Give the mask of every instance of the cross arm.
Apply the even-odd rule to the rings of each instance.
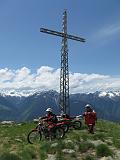
[[[66,37],[66,38],[78,41],[83,42],[85,42],[85,39],[80,37],[75,36],[63,33],[64,32],[59,32],[47,29],[43,28],[40,28],[40,32],[41,32],[54,35],[62,37]]]
[[[85,39],[80,37],[75,36],[67,34],[67,38],[70,39],[82,42],[85,42]]]
[[[40,32],[41,32],[54,35],[62,37],[64,37],[64,36],[62,32],[59,32],[47,29],[43,28],[40,28]]]

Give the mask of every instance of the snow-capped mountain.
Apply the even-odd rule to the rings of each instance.
[[[112,98],[118,96],[120,96],[120,91],[107,91],[109,92],[102,91],[104,92],[99,92],[99,97],[107,97]]]
[[[0,95],[5,96],[3,97],[8,96],[22,97],[27,97],[32,95],[36,93],[36,92],[40,92],[39,91],[34,89],[30,90],[18,90],[20,89],[16,90],[12,89],[13,90],[0,90]]]
[[[39,94],[44,93],[49,91],[45,90],[47,91],[41,91],[38,89],[34,89],[28,90],[24,89],[26,90],[14,89],[10,90],[6,89],[7,90],[3,89],[5,90],[0,90],[0,95],[5,96],[3,97],[7,96],[11,96],[12,98],[12,96],[17,97],[28,97],[35,94]],[[90,94],[95,94],[98,93],[96,94],[100,97],[107,97],[112,98],[118,96],[120,96],[120,91],[99,91],[99,92],[92,93],[86,92],[85,94],[89,95]],[[54,92],[54,90],[50,90],[49,92]],[[83,94],[85,93],[80,93]]]
[[[55,113],[59,114],[59,93],[53,90],[49,91],[28,90],[5,90],[0,92],[0,120],[29,120],[45,114],[45,109],[50,106],[52,107]],[[116,91],[112,92],[112,91],[107,92],[103,91],[105,92],[85,93],[70,94],[70,107],[71,115],[77,115],[81,114],[84,110],[84,106],[88,103],[92,104],[95,111],[96,109],[98,117],[99,118],[115,121],[120,121],[120,92]]]

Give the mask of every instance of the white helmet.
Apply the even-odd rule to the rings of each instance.
[[[85,107],[86,108],[91,108],[92,106],[90,104],[86,104]]]
[[[48,108],[47,107],[46,112],[52,112],[52,108]]]

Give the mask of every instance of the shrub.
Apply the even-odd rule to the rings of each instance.
[[[81,143],[80,143],[79,147],[79,151],[84,152],[85,152],[90,149],[94,149],[95,148],[93,144],[89,142],[83,142]]]
[[[104,144],[101,144],[97,146],[96,149],[96,153],[98,157],[100,157],[107,156],[105,157],[109,156],[112,156],[113,153],[112,152],[108,147],[108,146]]]
[[[81,139],[81,135],[77,132],[72,131],[72,132],[68,134],[69,138],[73,141],[80,141]]]
[[[36,158],[36,155],[35,150],[32,146],[31,148],[27,146],[24,148],[23,148],[19,154],[21,155],[19,156],[23,158],[21,159],[27,159],[31,160]]]
[[[115,146],[115,147],[120,148],[120,139],[118,139],[115,137],[114,136],[113,140],[112,140]]]
[[[84,141],[86,141],[87,140],[89,135],[88,134],[84,134],[82,135],[81,136]]]
[[[0,160],[21,160],[17,155],[8,153],[5,153],[0,156]]]
[[[74,143],[69,143],[71,142],[64,144],[64,148],[70,149],[74,149],[75,147],[74,148]]]
[[[56,160],[64,160],[64,156],[62,152],[60,151],[61,152],[57,152],[56,156]]]
[[[103,133],[98,133],[93,136],[94,140],[99,140],[97,139],[104,141],[105,137],[105,134]]]
[[[47,153],[49,150],[50,146],[51,145],[45,142],[43,142],[42,144],[41,142],[40,149],[40,156],[41,160],[43,160],[47,157]]]
[[[82,160],[93,160],[95,159],[91,156],[88,155],[85,157],[86,158]]]

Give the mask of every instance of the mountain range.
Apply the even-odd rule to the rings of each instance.
[[[51,107],[56,114],[59,114],[59,93],[53,90],[47,91],[42,91],[42,92],[34,90],[28,91],[13,91],[15,90],[10,91],[6,90],[7,91],[1,91],[0,94],[0,121],[6,120],[23,121],[31,120],[40,116],[44,115],[45,113],[46,108]],[[83,113],[84,111],[84,106],[88,103],[90,103],[93,107],[93,108],[97,113],[98,118],[112,121],[119,122],[120,120],[120,92],[118,91],[111,91],[107,92],[103,91],[105,92],[85,93],[70,94],[70,112],[72,116],[79,115]]]

